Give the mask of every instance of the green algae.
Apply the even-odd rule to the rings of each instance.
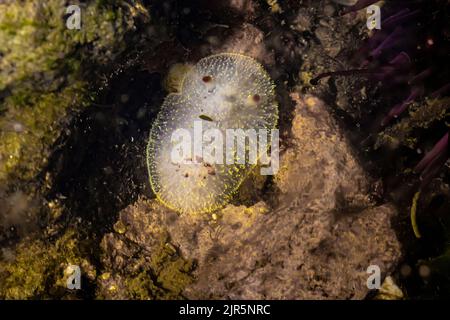
[[[113,227],[114,232],[106,234],[102,239],[101,248],[101,257],[102,267],[101,276],[97,278],[96,299],[184,299],[183,290],[195,280],[192,273],[196,266],[195,262],[191,259],[184,257],[170,239],[170,235],[161,218],[165,213],[165,208],[155,200],[142,199],[136,203],[122,210],[119,218]]]
[[[154,251],[148,254],[148,257],[140,257],[130,263],[142,266],[134,272],[123,272],[120,270],[110,270],[103,272],[98,281],[96,299],[128,299],[151,300],[183,299],[183,291],[187,286],[193,282],[192,272],[195,266],[194,262],[183,258],[175,254],[165,246],[161,246]],[[150,263],[146,262],[150,259]]]
[[[70,265],[79,265],[83,274],[89,275],[87,278],[95,277],[95,272],[93,267],[87,257],[89,256],[89,247],[86,241],[81,241],[76,235],[75,230],[68,230],[63,236],[53,243],[49,243],[42,240],[31,240],[25,239],[16,249],[16,256],[13,262],[0,262],[0,286],[2,289],[0,292],[0,298],[5,299],[27,299],[64,297],[68,292],[66,285],[67,275],[64,274],[64,270]]]
[[[0,4],[0,91],[6,98],[0,102],[0,183],[13,179],[26,180],[33,179],[45,165],[52,145],[60,135],[62,123],[70,111],[80,111],[90,103],[90,97],[87,80],[91,75],[87,74],[85,66],[104,65],[112,61],[125,50],[125,35],[134,29],[137,19],[148,19],[148,12],[139,2],[114,4],[114,1],[93,1],[80,5],[82,9],[82,30],[69,30],[65,24],[66,0],[52,0],[43,2],[31,1],[10,1]],[[7,125],[12,122],[17,123],[24,127],[24,131],[18,132],[6,130]]]
[[[195,267],[194,261],[182,257],[166,237],[167,233],[163,232],[157,244],[153,246],[151,251],[139,251],[137,255],[132,258],[124,256],[127,261],[127,265],[132,267],[126,270],[105,270],[97,280],[98,282],[97,299],[128,299],[151,300],[183,299],[183,292],[186,287],[193,282],[192,272]],[[123,254],[122,249],[116,248],[119,256]],[[121,230],[116,232],[122,235]]]
[[[17,100],[16,95],[7,98],[4,103],[8,108],[8,113],[0,119],[0,126],[6,126],[7,123],[13,121],[18,123],[24,128],[24,132],[4,131],[0,132],[1,139],[0,146],[0,154],[5,158],[1,161],[0,172],[0,181],[10,178],[15,178],[21,180],[29,180],[34,178],[41,168],[45,165],[51,150],[49,147],[55,142],[58,137],[58,133],[61,128],[61,121],[65,118],[70,107],[73,106],[73,101],[76,101],[85,95],[84,83],[78,82],[65,88],[57,93],[53,92],[37,95],[27,92]],[[25,103],[33,106],[29,108]],[[78,106],[84,105],[82,101]]]
[[[153,255],[151,259],[159,265],[159,273],[154,274],[155,270],[151,269],[143,271],[136,275],[128,275],[125,281],[127,293],[131,299],[138,299],[142,300],[155,299],[160,300],[179,299],[183,298],[182,293],[186,286],[193,282],[193,277],[189,274],[192,271],[193,265],[192,261],[187,261],[180,257],[173,260],[167,260],[167,256],[163,252],[166,250],[163,250]]]
[[[112,1],[108,0],[74,1],[70,4],[79,4],[82,11],[82,26],[80,30],[70,30],[66,28],[66,13],[67,1],[61,0],[37,1],[28,0],[12,1],[7,0],[0,3],[0,186],[6,190],[24,190],[30,196],[40,192],[38,176],[44,170],[55,144],[73,116],[89,106],[95,98],[95,88],[105,75],[110,73],[110,65],[119,60],[126,50],[128,37],[135,31],[138,24],[149,22],[149,13],[140,1]],[[69,230],[51,242],[43,235],[31,234],[21,240],[15,249],[7,248],[14,253],[13,258],[0,255],[0,298],[14,299],[57,298],[67,297],[64,269],[70,264],[80,265],[84,276],[95,283],[96,269],[86,257],[93,256],[84,252],[95,246],[79,240],[74,231]],[[52,209],[53,205],[45,206],[44,200],[39,208],[30,208],[30,212],[53,211],[59,216],[61,209]]]
[[[154,270],[156,275],[156,281],[161,289],[156,292],[156,299],[179,299],[185,287],[193,281],[192,275],[190,274],[194,267],[193,261],[182,258],[173,250],[171,246],[166,243],[165,245],[158,250],[152,256],[152,270]]]
[[[408,117],[403,118],[395,124],[387,128],[378,135],[374,148],[377,149],[384,145],[395,145],[400,144],[412,149],[416,147],[418,140],[415,134],[415,130],[422,129],[428,129],[434,124],[445,119],[449,114],[450,98],[442,98],[440,99],[426,99],[423,103],[412,106]]]

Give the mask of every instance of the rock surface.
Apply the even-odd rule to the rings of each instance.
[[[21,89],[2,101],[10,102],[1,117],[1,131],[0,154],[0,244],[0,297],[27,298],[49,298],[70,297],[60,277],[67,264],[80,264],[88,284],[78,298],[144,299],[213,298],[257,299],[364,298],[368,292],[366,268],[376,263],[385,276],[398,264],[403,251],[391,221],[398,214],[391,204],[377,206],[370,201],[370,180],[359,164],[346,137],[358,130],[338,125],[330,113],[331,108],[344,111],[355,119],[360,111],[359,96],[372,96],[365,86],[357,96],[352,86],[360,80],[353,78],[330,79],[337,86],[310,86],[310,80],[322,72],[348,67],[346,58],[366,36],[365,13],[336,18],[343,7],[327,0],[306,2],[279,1],[284,13],[280,14],[263,1],[239,0],[216,2],[202,0],[182,7],[179,1],[165,1],[145,9],[139,1],[129,1],[133,6],[106,1],[89,16],[101,27],[88,28],[89,35],[72,38],[63,56],[56,51],[51,60],[74,62],[68,88],[57,71],[65,66],[55,62],[26,78],[25,96]],[[180,216],[142,195],[149,195],[141,137],[147,139],[153,113],[159,108],[163,93],[157,84],[173,63],[194,62],[205,56],[226,51],[239,52],[255,58],[267,68],[276,83],[280,109],[281,167],[274,179],[254,175],[244,184],[236,201],[212,215]],[[66,123],[73,110],[84,110],[85,79],[100,81],[99,75],[86,78],[76,59],[67,59],[77,48],[92,61],[118,69],[103,82],[108,97],[100,98],[73,126]],[[128,46],[146,51],[122,65],[116,56]],[[40,195],[33,189],[10,188],[6,181],[35,181],[39,177]],[[53,77],[54,83],[45,95],[28,94],[36,85],[34,76],[38,74],[44,88]],[[55,142],[63,130],[70,138],[62,152]],[[47,45],[57,47],[67,34],[54,29],[58,40]],[[288,92],[310,92],[328,101],[329,107],[314,97]],[[41,44],[25,42],[31,49],[21,50],[26,56]],[[17,249],[14,244],[31,231],[38,241],[23,238]],[[25,22],[29,12],[15,5]],[[50,213],[42,218],[36,213],[43,208]],[[76,231],[75,236],[64,231],[68,227]],[[56,9],[65,1],[53,0]],[[51,13],[62,24],[55,8]],[[23,281],[23,272],[34,271]],[[27,34],[9,33],[24,38]],[[51,154],[50,167],[45,166]],[[83,82],[76,81],[81,74]]]
[[[214,215],[180,216],[161,206],[154,200],[141,199],[121,213],[119,223],[123,228],[104,237],[105,242],[124,236],[133,243],[135,254],[125,255],[123,248],[119,261],[111,260],[117,250],[104,246],[108,272],[118,273],[142,260],[143,268],[153,269],[150,262],[155,251],[155,240],[173,248],[177,259],[196,262],[192,281],[186,281],[182,296],[193,299],[362,299],[368,294],[366,267],[374,264],[379,266],[384,275],[390,272],[401,258],[401,247],[391,223],[397,211],[390,204],[375,206],[369,200],[368,190],[369,181],[353,155],[347,141],[321,101],[313,96],[301,97],[295,92],[291,96],[296,104],[293,120],[290,145],[281,156],[281,170],[275,178],[276,190],[267,202],[259,202],[250,207],[229,205]],[[184,274],[185,270],[179,268],[176,274]]]

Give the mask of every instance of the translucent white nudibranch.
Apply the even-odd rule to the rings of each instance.
[[[159,200],[167,206],[181,213],[195,213],[210,212],[227,204],[254,165],[250,160],[248,144],[245,143],[246,159],[239,159],[237,150],[239,144],[233,142],[231,151],[233,162],[227,161],[230,147],[226,142],[229,129],[255,130],[257,132],[262,129],[269,131],[275,128],[278,118],[278,111],[274,90],[275,86],[270,77],[260,64],[251,58],[240,54],[225,53],[210,56],[202,59],[187,73],[181,84],[181,91],[167,96],[158,115],[153,124],[147,149],[147,162],[152,189]],[[261,157],[258,150],[257,158]],[[186,148],[179,148],[182,144]]]

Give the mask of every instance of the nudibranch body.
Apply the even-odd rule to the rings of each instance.
[[[181,213],[194,213],[211,212],[227,204],[255,164],[244,161],[229,163],[226,158],[227,146],[224,140],[229,129],[241,129],[270,130],[275,128],[278,118],[278,112],[273,81],[260,64],[251,58],[240,54],[226,53],[209,56],[202,59],[187,72],[180,87],[181,91],[167,96],[151,129],[147,150],[147,162],[152,189],[160,201],[170,208]],[[178,152],[181,139],[190,152]],[[210,149],[215,161],[211,161],[202,151]],[[174,154],[181,155],[183,161],[174,161]],[[195,140],[200,133],[200,152]],[[177,140],[173,137],[176,132],[183,133]],[[194,136],[194,141],[185,141],[186,135],[190,137]],[[234,160],[238,160],[235,149],[232,149]]]

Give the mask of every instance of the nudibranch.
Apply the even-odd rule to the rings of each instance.
[[[168,207],[180,213],[198,213],[211,212],[222,207],[228,203],[255,164],[244,161],[229,163],[225,158],[227,146],[223,140],[229,129],[241,129],[270,130],[276,127],[278,119],[278,109],[275,93],[275,86],[269,75],[257,61],[242,54],[230,53],[223,53],[205,57],[188,70],[182,81],[179,92],[168,94],[152,126],[147,147],[147,163],[151,187],[158,200]],[[182,142],[188,145],[189,152],[179,152],[180,137],[191,136],[201,135],[200,146],[191,140]],[[212,153],[215,161],[211,161],[211,157],[208,158],[201,152],[210,148],[213,143],[216,147]],[[174,161],[174,154],[181,155],[183,161]],[[236,161],[236,150],[232,149],[232,154]],[[180,132],[186,135],[175,135]],[[216,134],[207,135],[214,131]],[[224,156],[219,155],[223,151]]]

